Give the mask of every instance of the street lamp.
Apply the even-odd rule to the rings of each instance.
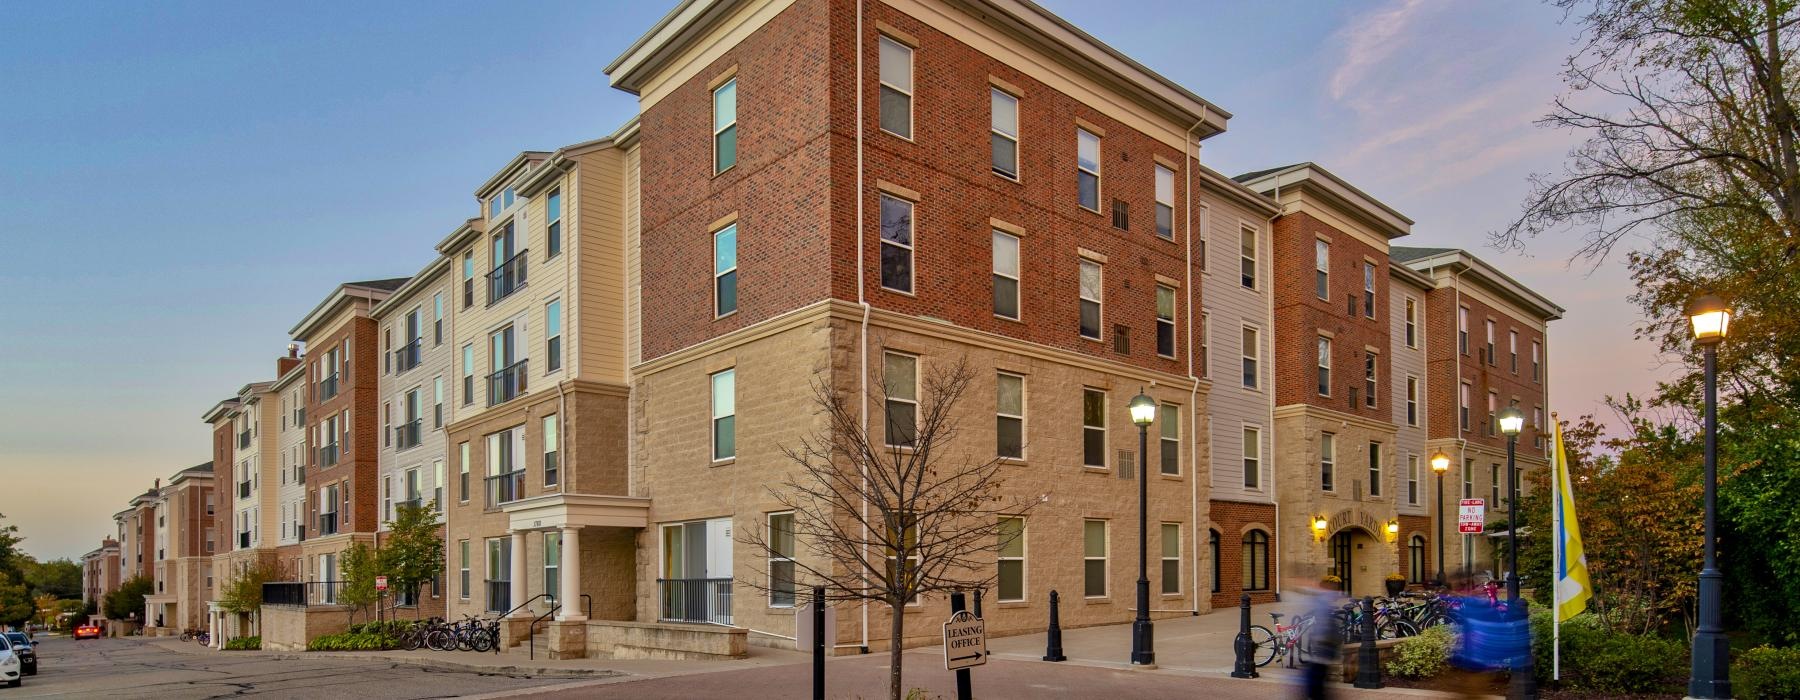
[[[1133,624],[1131,662],[1135,666],[1155,666],[1153,643],[1153,625],[1149,616],[1149,585],[1147,574],[1147,430],[1156,417],[1157,403],[1141,391],[1129,402],[1129,409],[1132,421],[1140,429],[1139,470],[1139,572],[1136,591],[1137,595],[1136,614]]]
[[[1722,629],[1720,602],[1722,591],[1722,574],[1716,560],[1716,430],[1716,348],[1725,339],[1731,312],[1719,297],[1707,293],[1691,300],[1686,309],[1696,342],[1702,346],[1704,361],[1704,503],[1705,531],[1703,568],[1699,576],[1698,600],[1699,612],[1698,625],[1691,649],[1691,668],[1688,695],[1695,698],[1731,698],[1729,675],[1729,642]]]
[[[1437,518],[1435,539],[1437,544],[1437,569],[1436,584],[1441,589],[1447,586],[1444,567],[1445,548],[1444,519],[1444,478],[1449,468],[1451,459],[1448,454],[1440,451],[1430,457],[1430,466],[1437,478]]]
[[[1518,480],[1516,458],[1517,437],[1524,425],[1524,414],[1515,406],[1508,406],[1500,411],[1497,417],[1500,430],[1507,438],[1508,491],[1508,544],[1509,550],[1507,579],[1508,613],[1525,624],[1528,616],[1520,595],[1518,571],[1518,533],[1520,526],[1518,518]],[[1516,698],[1536,698],[1532,653],[1528,652],[1514,664],[1510,696]]]

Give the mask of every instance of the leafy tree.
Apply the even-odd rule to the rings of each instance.
[[[30,621],[35,613],[35,607],[33,601],[29,595],[27,587],[11,574],[0,572],[0,626],[21,626]]]
[[[375,579],[379,574],[380,562],[374,549],[364,542],[355,542],[340,554],[342,589],[338,594],[337,603],[348,608],[349,621],[353,623],[357,613],[379,600],[378,592],[375,586]]]
[[[124,581],[119,588],[105,596],[103,608],[106,618],[114,620],[123,620],[130,619],[134,613],[140,622],[144,622],[145,604],[145,597],[153,591],[153,583],[149,577],[140,575]]]
[[[395,520],[388,523],[389,533],[379,554],[381,571],[389,578],[390,586],[397,591],[404,591],[416,595],[420,586],[443,574],[445,563],[443,544],[437,533],[437,515],[434,504],[419,505],[403,504],[398,507]]]
[[[80,598],[82,594],[82,571],[80,565],[65,558],[42,562],[31,561],[23,566],[24,579],[34,596],[48,595],[58,598]]]
[[[40,594],[32,597],[35,611],[33,615],[37,623],[47,627],[54,623],[57,615],[61,610],[60,601],[57,597],[46,594]]]
[[[218,601],[221,609],[230,612],[255,614],[260,611],[263,600],[263,583],[281,579],[279,567],[272,562],[258,559],[239,569],[219,587]]]
[[[12,575],[16,580],[20,578],[22,559],[28,557],[17,547],[23,538],[19,536],[17,526],[11,525],[0,525],[0,574]],[[4,521],[4,514],[0,514],[0,521]]]

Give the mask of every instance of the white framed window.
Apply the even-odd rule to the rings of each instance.
[[[1471,407],[1470,403],[1471,385],[1464,381],[1459,388],[1459,426],[1461,431],[1469,431],[1471,426]]]
[[[1099,213],[1101,168],[1100,163],[1100,137],[1085,130],[1077,128],[1078,164],[1077,182],[1078,188],[1078,206]]]
[[[458,541],[459,587],[459,597],[465,600],[470,598],[471,587],[470,540],[464,539]]]
[[[1531,344],[1532,377],[1534,382],[1541,382],[1542,378],[1541,357],[1541,344],[1534,340]]]
[[[1242,342],[1241,346],[1242,362],[1242,386],[1247,389],[1259,389],[1260,385],[1259,359],[1260,353],[1259,330],[1253,326],[1245,325],[1242,329]]]
[[[1461,305],[1458,309],[1458,353],[1465,355],[1469,354],[1469,308]]]
[[[883,357],[884,361],[883,384],[885,396],[886,421],[885,440],[889,447],[912,447],[916,441],[918,393],[917,356],[887,351]]]
[[[1018,118],[1019,98],[996,88],[990,88],[991,117],[990,121],[991,167],[994,173],[1012,180],[1019,180],[1019,139]]]
[[[1377,353],[1370,351],[1365,351],[1364,405],[1368,408],[1377,408],[1377,377],[1378,357]]]
[[[1181,451],[1180,410],[1178,406],[1171,404],[1161,404],[1159,410],[1159,458],[1160,472],[1165,475],[1177,476],[1181,474]]]
[[[1487,431],[1488,435],[1493,436],[1498,434],[1498,418],[1497,414],[1499,406],[1499,397],[1497,392],[1490,391],[1488,394],[1487,405]]]
[[[467,309],[472,306],[474,295],[474,284],[475,270],[474,255],[472,249],[464,252],[462,259],[463,301],[463,308]]]
[[[1512,374],[1517,375],[1519,370],[1518,355],[1518,334],[1516,330],[1509,330],[1508,338],[1509,342],[1509,360],[1510,370]]]
[[[1493,319],[1485,319],[1484,324],[1485,336],[1486,364],[1493,366],[1497,364],[1496,355],[1496,345],[1495,322]]]
[[[1321,396],[1330,396],[1331,378],[1331,348],[1332,342],[1331,338],[1322,335],[1317,338],[1317,393]]]
[[[1079,260],[1079,277],[1080,315],[1079,332],[1082,337],[1096,340],[1100,339],[1103,319],[1103,270],[1100,262],[1083,258]]]
[[[547,251],[546,258],[553,258],[560,254],[562,245],[562,210],[560,188],[551,191],[546,198],[546,245]]]
[[[546,373],[553,373],[560,370],[562,366],[562,306],[560,298],[547,303],[544,310],[545,326],[545,335]]]
[[[1463,471],[1462,475],[1463,479],[1462,498],[1468,499],[1473,497],[1474,482],[1473,481],[1474,459],[1464,459],[1463,466]]]
[[[1261,461],[1260,456],[1261,448],[1259,427],[1245,425],[1242,429],[1243,481],[1244,488],[1255,489],[1260,489],[1260,471]]]
[[[1419,347],[1418,338],[1418,307],[1417,300],[1408,296],[1404,301],[1405,343],[1407,347],[1415,349]]]
[[[1419,504],[1420,490],[1420,461],[1418,455],[1407,455],[1407,501],[1410,506]]]
[[[880,197],[880,281],[883,288],[909,294],[914,291],[914,202],[883,193]]]
[[[1315,293],[1318,298],[1324,300],[1329,300],[1329,272],[1330,242],[1323,240],[1315,240]]]
[[[722,173],[735,165],[737,158],[737,117],[736,113],[737,101],[737,81],[735,77],[712,90],[713,128],[714,174]]]
[[[1173,358],[1176,354],[1176,289],[1165,285],[1156,285],[1156,349],[1159,356]]]
[[[912,139],[913,59],[913,48],[882,34],[878,39],[879,71],[879,125],[882,130],[908,140]]]
[[[997,230],[992,230],[993,282],[993,313],[999,317],[1018,321],[1021,317],[1020,302],[1020,239],[1016,236]]]
[[[1000,517],[998,525],[998,546],[996,587],[999,601],[1004,602],[1026,601],[1027,548],[1025,520],[1021,517]]]
[[[1378,497],[1382,496],[1383,472],[1383,452],[1382,443],[1371,441],[1368,446],[1368,494],[1372,497]]]
[[[475,393],[474,385],[475,361],[474,347],[471,342],[462,346],[462,388],[463,402],[464,406],[473,404]]]
[[[1493,462],[1490,466],[1490,477],[1491,497],[1487,505],[1488,509],[1497,511],[1501,507],[1502,497],[1502,478],[1501,465]]]
[[[1203,312],[1200,318],[1199,339],[1199,376],[1210,379],[1210,344],[1209,340],[1210,326],[1210,312]]]
[[[1085,520],[1083,524],[1084,542],[1084,596],[1090,598],[1102,598],[1108,596],[1108,561],[1107,557],[1108,543],[1108,523],[1104,520]]]
[[[1165,595],[1179,595],[1181,591],[1181,525],[1176,523],[1162,523],[1160,527],[1161,569],[1161,593]]]
[[[1255,228],[1243,225],[1240,229],[1240,282],[1243,287],[1252,290],[1257,289],[1257,275],[1258,236]]]
[[[471,449],[470,443],[466,441],[459,443],[459,501],[465,503],[469,501],[470,487]]]
[[[1366,261],[1363,266],[1363,295],[1362,303],[1364,317],[1371,319],[1375,318],[1375,300],[1376,264]]]
[[[1083,454],[1083,465],[1089,468],[1106,469],[1106,435],[1107,431],[1106,414],[1106,393],[1098,389],[1084,388],[1082,394]]]
[[[561,548],[561,532],[555,531],[543,532],[543,570],[542,575],[545,594],[551,604],[555,604],[560,595],[560,561],[562,557]]]
[[[794,512],[788,511],[768,514],[769,607],[788,608],[795,606],[797,592],[795,572],[796,545],[794,531]]]
[[[433,378],[434,418],[434,429],[441,429],[444,424],[445,387],[443,377],[440,375]]]
[[[710,375],[711,405],[712,456],[713,461],[735,458],[735,368],[721,371]]]
[[[1154,168],[1155,184],[1155,231],[1157,236],[1169,240],[1173,240],[1174,188],[1174,173],[1171,169],[1158,165]]]
[[[733,223],[713,232],[714,268],[714,306],[715,318],[726,316],[736,312],[737,308],[737,224]]]
[[[998,457],[1012,459],[1024,459],[1025,393],[1025,377],[1004,372],[996,374],[996,453]]]
[[[560,458],[559,423],[557,414],[550,414],[543,417],[541,422],[543,483],[547,487],[559,484]]]
[[[1335,435],[1327,432],[1320,435],[1320,480],[1322,491],[1335,491]]]
[[[1419,390],[1420,386],[1419,377],[1408,375],[1406,379],[1406,414],[1407,426],[1419,426]]]

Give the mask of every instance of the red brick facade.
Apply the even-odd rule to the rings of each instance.
[[[1213,573],[1219,586],[1211,595],[1211,606],[1215,609],[1239,606],[1244,589],[1245,573],[1246,534],[1255,529],[1268,535],[1267,588],[1251,591],[1252,604],[1275,603],[1280,546],[1276,536],[1275,505],[1265,503],[1250,503],[1214,500],[1209,502],[1211,525],[1209,539],[1216,534],[1218,544]]]
[[[236,494],[235,475],[235,452],[236,446],[235,421],[222,412],[213,425],[212,463],[213,467],[213,492],[216,496],[211,528],[217,539],[215,553],[223,553],[235,548],[235,542],[230,539],[235,531],[233,509],[228,505],[231,501],[227,494]]]
[[[1547,364],[1538,380],[1533,379],[1531,349],[1534,342],[1539,344],[1542,363],[1543,333],[1468,294],[1459,295],[1454,287],[1435,289],[1426,296],[1426,320],[1428,344],[1430,432],[1433,439],[1458,438],[1498,451],[1505,451],[1505,436],[1488,432],[1488,393],[1497,392],[1499,408],[1515,403],[1526,416],[1526,426],[1518,438],[1521,452],[1531,450],[1540,436],[1549,436],[1548,425],[1533,426],[1533,408],[1542,408],[1544,423],[1549,422],[1542,379],[1548,372]],[[1459,383],[1470,384],[1470,422],[1468,431],[1459,430]],[[1469,337],[1467,352],[1458,354],[1458,306],[1469,309]],[[1495,359],[1491,365],[1487,361],[1485,322],[1491,318],[1495,323]],[[1516,374],[1509,359],[1508,333],[1518,332],[1518,364]]]
[[[1390,386],[1390,346],[1388,259],[1386,253],[1306,213],[1301,212],[1284,215],[1275,222],[1274,258],[1275,364],[1278,405],[1309,404],[1391,423],[1392,409],[1384,390]],[[1318,393],[1318,340],[1322,331],[1331,335],[1330,396]],[[1315,276],[1315,244],[1321,239],[1329,242],[1328,300],[1318,297]],[[1365,385],[1365,354],[1368,347],[1376,348],[1377,395],[1374,407],[1369,407]],[[1371,261],[1375,266],[1373,317],[1364,314],[1364,265]]]
[[[323,535],[317,530],[321,489],[334,483],[339,484],[338,532],[374,532],[377,526],[377,480],[380,428],[377,414],[379,359],[376,321],[358,315],[328,336],[309,340],[307,379],[309,385],[307,403],[309,468],[307,481],[308,539]],[[317,443],[312,442],[313,431],[330,417],[338,418],[338,453],[336,465],[326,466],[319,461],[319,447],[331,441],[322,435]],[[325,399],[320,383],[338,369],[322,366],[333,347],[343,352],[347,338],[349,342],[343,370],[337,375],[337,394]],[[349,424],[341,423],[348,410]]]
[[[1437,554],[1433,528],[1434,520],[1430,516],[1406,515],[1398,515],[1399,533],[1396,543],[1399,572],[1410,581],[1418,580],[1429,582],[1435,579]],[[1409,550],[1410,540],[1415,535],[1423,535],[1425,546],[1423,556],[1424,566],[1419,576],[1415,577],[1412,570],[1412,558]]]

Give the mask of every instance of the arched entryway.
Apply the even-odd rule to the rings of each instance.
[[[1367,530],[1357,526],[1347,526],[1328,539],[1327,547],[1330,563],[1330,573],[1341,579],[1340,590],[1350,596],[1380,595],[1384,593],[1384,573],[1374,566],[1375,562],[1377,539]]]

